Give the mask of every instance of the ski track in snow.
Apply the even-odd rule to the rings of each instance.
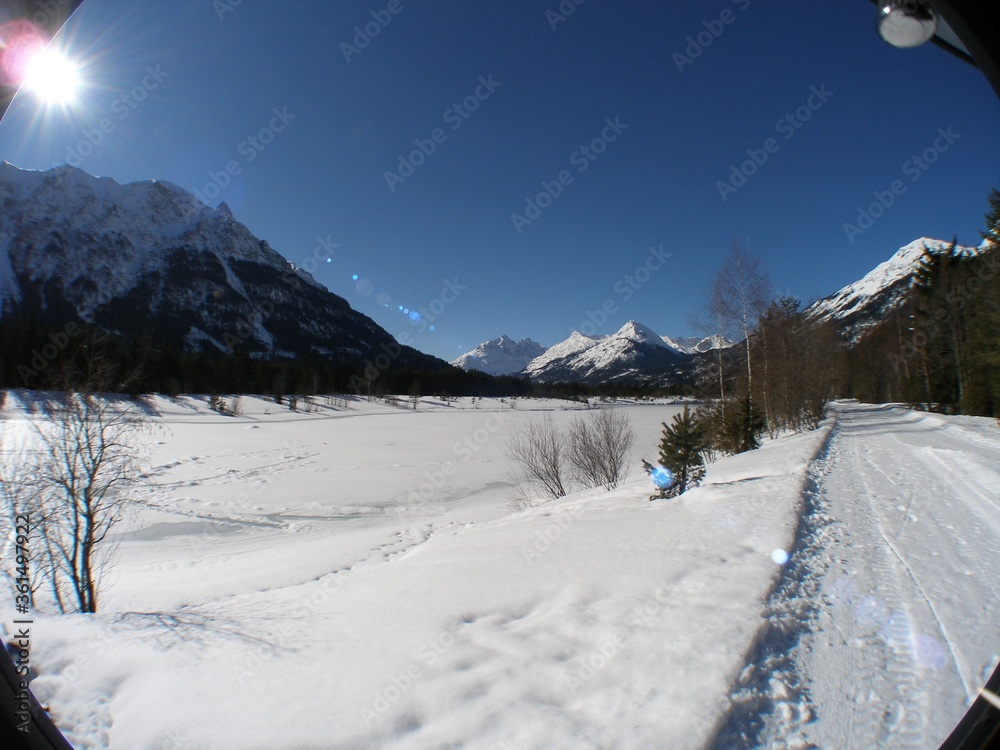
[[[1000,559],[996,538],[1000,522],[997,502],[999,442],[987,435],[900,408],[845,403],[834,405],[835,427],[809,468],[795,550],[766,606],[764,626],[731,695],[732,705],[710,748],[888,748],[905,750],[938,746],[952,730],[976,694],[996,658],[1000,605],[995,595]]]

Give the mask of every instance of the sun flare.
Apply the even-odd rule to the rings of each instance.
[[[68,105],[76,100],[81,81],[79,71],[73,62],[59,52],[46,48],[42,48],[34,54],[26,65],[23,87],[46,103]]]

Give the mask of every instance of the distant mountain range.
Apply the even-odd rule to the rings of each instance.
[[[678,366],[693,354],[732,345],[720,337],[677,339],[661,336],[636,321],[630,321],[613,334],[605,336],[587,336],[575,330],[566,340],[547,349],[528,338],[516,343],[506,336],[481,344],[474,350],[454,360],[452,364],[468,370],[475,369],[495,375],[518,375],[542,383],[565,382],[597,383],[627,381],[665,382],[680,376],[681,370]]]
[[[189,351],[228,352],[241,348],[255,356],[296,357],[308,355],[339,361],[362,362],[385,352],[394,367],[447,368],[447,362],[398,344],[390,334],[252,234],[223,203],[216,210],[204,205],[188,192],[166,181],[147,181],[122,185],[109,178],[98,178],[68,165],[44,171],[23,170],[0,162],[0,315],[26,312],[59,327],[78,319],[129,338],[146,332],[155,343]]]
[[[385,353],[393,368],[448,368],[448,363],[397,343],[390,334],[252,234],[223,204],[213,209],[170,182],[150,181],[122,185],[66,165],[45,171],[22,170],[0,162],[0,315],[30,314],[42,322],[61,327],[70,321],[84,321],[129,339],[146,333],[154,343],[185,350],[223,353],[241,349],[256,357],[315,357],[359,364]],[[515,341],[506,336],[484,343],[453,361],[454,366],[495,375],[518,375],[543,383],[570,381],[592,384],[608,382],[665,383],[682,379],[706,353],[733,345],[720,337],[670,339],[635,321],[629,321],[612,335],[590,336],[577,332],[548,349],[530,339]],[[922,237],[905,246],[858,281],[811,305],[806,313],[815,319],[833,321],[849,341],[857,341],[900,305],[910,287],[923,250],[943,251],[950,243]],[[959,252],[974,253],[977,248],[959,248]]]
[[[523,376],[537,382],[578,382],[591,384],[622,381],[663,383],[682,378],[691,371],[691,360],[712,350],[729,348],[734,343],[718,336],[703,338],[672,338],[660,335],[636,321],[630,321],[614,334],[603,336],[588,336],[575,331],[565,340],[547,349],[530,339],[515,342],[506,336],[482,344],[451,363],[464,369],[477,369],[491,374]],[[855,342],[901,305],[911,286],[924,249],[940,253],[951,246],[948,242],[921,237],[903,247],[860,280],[809,306],[805,313],[816,321],[832,321],[848,341]],[[974,253],[978,249],[959,246],[957,252]]]

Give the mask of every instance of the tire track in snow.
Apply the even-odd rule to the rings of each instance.
[[[991,476],[988,452],[964,439],[954,441],[950,432],[916,414],[858,404],[836,404],[832,410],[835,425],[809,467],[792,558],[766,602],[763,621],[744,667],[730,692],[731,706],[707,748],[888,748],[911,750],[937,745],[961,714],[963,699],[971,698],[972,668],[990,645],[990,580],[966,562],[971,554],[985,562],[994,557],[988,536],[975,522],[982,498],[982,481]],[[974,473],[942,472],[935,461],[942,450],[951,450],[973,462]],[[898,528],[895,540],[887,530]]]
[[[948,650],[953,666],[968,700],[970,704],[975,695],[965,679],[960,660],[955,649],[955,643],[943,622],[932,600],[909,564],[886,533],[879,522],[868,512],[862,511],[871,525],[877,532],[886,546],[893,554],[914,585],[931,614]],[[863,459],[888,478],[888,476],[865,455]],[[861,473],[861,478],[867,489],[869,485]],[[868,494],[869,502],[872,495]]]

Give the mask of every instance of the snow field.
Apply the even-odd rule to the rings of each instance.
[[[791,546],[802,482],[821,435],[794,436],[711,466],[707,485],[674,502],[647,502],[651,483],[636,469],[616,491],[588,490],[515,514],[504,506],[508,466],[501,449],[510,423],[491,432],[487,420],[535,418],[566,403],[522,403],[512,410],[492,402],[403,410],[364,403],[337,415],[219,417],[157,402],[162,430],[153,434],[154,509],[138,513],[124,534],[98,617],[38,616],[37,654],[42,673],[33,686],[78,748],[149,748],[417,748],[702,747],[728,704],[726,695],[759,624],[761,604],[779,573],[771,553]],[[680,410],[677,406],[629,405],[638,438],[633,458],[653,457],[661,422]],[[428,478],[446,460],[457,468],[435,483]],[[422,496],[412,488],[427,480],[434,486]],[[554,410],[562,425],[578,414]]]
[[[511,483],[503,442],[517,423],[549,413],[562,426],[582,413],[566,402],[422,401],[418,410],[354,399],[295,414],[264,399],[244,398],[243,418],[211,413],[199,397],[151,401],[150,474],[156,485],[119,535],[118,565],[109,573],[97,617],[36,615],[33,635],[40,675],[32,686],[78,748],[479,748],[490,750],[549,748],[926,748],[940,744],[997,663],[1000,641],[996,571],[1000,569],[1000,437],[994,420],[921,414],[894,405],[834,404],[829,424],[815,432],[767,441],[762,449],[711,464],[704,484],[674,501],[648,502],[651,484],[638,468],[640,456],[653,459],[661,425],[682,407],[668,404],[623,404],[637,432],[631,475],[616,491],[584,490],[515,514],[504,503]],[[13,394],[0,417],[4,437],[24,435],[28,396]]]

